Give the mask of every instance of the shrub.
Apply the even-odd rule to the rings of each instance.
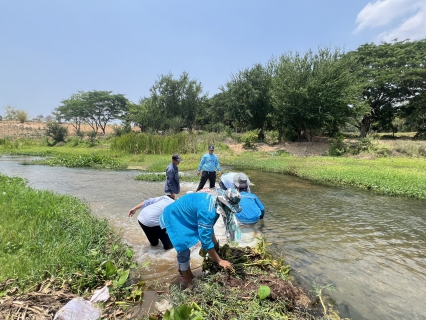
[[[335,138],[330,140],[330,146],[328,152],[329,155],[332,156],[340,156],[344,153],[346,148],[346,143],[345,145],[344,140],[345,138],[343,134],[339,133],[340,134],[336,134]]]
[[[258,136],[260,131],[260,129],[255,129],[257,130],[252,130],[247,132],[242,135],[241,140],[243,143],[243,147],[248,148],[253,146],[254,142],[255,142],[258,140]]]
[[[76,130],[76,135],[80,138],[78,139],[83,140],[85,135],[85,133],[79,129],[80,130]]]
[[[268,144],[273,144],[277,142],[278,140],[278,131],[265,131],[265,142]]]
[[[27,121],[28,119],[28,113],[26,111],[22,110],[17,110],[16,115],[16,119],[21,123],[23,123]]]
[[[52,139],[54,145],[59,142],[65,142],[66,138],[68,134],[68,130],[67,128],[62,126],[57,122],[48,122],[46,125],[46,130],[45,128],[46,135],[47,137]]]
[[[118,137],[124,134],[131,133],[132,131],[130,124],[127,123],[122,126],[114,125],[113,127],[114,135]]]
[[[94,130],[86,133],[88,137],[90,143],[91,141],[91,143],[95,142],[97,135],[97,131]]]

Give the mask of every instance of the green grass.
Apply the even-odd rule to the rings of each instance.
[[[127,270],[136,266],[132,260],[133,252],[126,246],[112,229],[106,220],[99,220],[92,215],[88,206],[74,197],[56,194],[49,191],[40,191],[28,188],[22,178],[12,178],[0,175],[0,218],[2,222],[0,226],[0,284],[9,279],[18,279],[12,284],[23,289],[28,289],[47,278],[56,277],[58,287],[63,288],[65,283],[68,290],[79,294],[103,285],[108,279],[116,282],[111,288],[111,293],[119,295],[123,294],[124,284],[116,281]],[[4,295],[10,287],[1,285],[0,296]]]
[[[274,172],[294,175],[301,178],[317,182],[326,183],[336,185],[344,185],[373,190],[383,194],[405,196],[422,199],[426,199],[426,158],[408,158],[390,157],[370,159],[366,159],[339,157],[308,157],[274,156],[262,153],[254,153],[236,157],[223,157],[222,163],[240,168],[252,169],[261,171]]]
[[[333,157],[329,156],[313,157],[295,157],[283,152],[267,152],[247,151],[242,154],[237,155],[224,143],[219,141],[220,136],[201,135],[191,139],[197,140],[197,145],[213,141],[217,146],[216,151],[222,165],[233,166],[241,170],[252,169],[262,171],[290,174],[316,182],[337,185],[344,185],[367,189],[388,195],[405,196],[422,199],[426,199],[426,160],[424,156],[426,148],[424,142],[410,141],[399,141],[382,146],[371,143],[371,150],[366,157]],[[123,151],[111,151],[109,147],[112,139],[103,139],[93,146],[82,143],[76,146],[71,142],[59,147],[47,147],[40,142],[24,140],[10,141],[0,145],[0,152],[11,154],[21,154],[56,157],[52,159],[47,159],[37,162],[52,165],[77,166],[118,169],[122,168],[137,169],[147,172],[164,172],[171,159],[171,154],[130,154]],[[179,166],[179,172],[192,171],[197,169],[203,151],[197,153],[181,154],[183,160]],[[150,175],[142,175],[137,179],[153,181],[160,178]],[[395,151],[404,157],[386,156]],[[123,145],[131,144],[128,140],[124,140]],[[180,140],[184,135],[178,135]]]
[[[141,173],[135,177],[135,180],[152,181],[152,182],[157,181],[165,181],[165,174],[155,173]],[[179,177],[180,182],[197,182],[201,179],[196,175],[180,175],[180,179]]]

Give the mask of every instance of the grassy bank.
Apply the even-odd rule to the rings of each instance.
[[[133,251],[125,245],[105,220],[99,220],[92,215],[88,206],[74,197],[56,194],[49,191],[40,191],[27,187],[23,179],[0,175],[0,231],[2,235],[0,242],[0,319],[15,319],[38,314],[39,318],[52,318],[56,311],[75,296],[63,294],[68,292],[88,298],[92,295],[93,291],[109,283],[111,298],[103,306],[103,319],[117,318],[148,319],[148,316],[139,315],[135,303],[143,297],[144,282],[134,283],[128,278],[130,269],[137,266],[132,261]],[[220,255],[233,263],[233,269],[225,273],[209,256],[205,256],[203,267],[209,273],[196,281],[192,290],[184,290],[175,284],[161,298],[169,301],[171,309],[164,314],[160,312],[151,315],[150,319],[223,319],[227,318],[246,319],[252,315],[258,318],[289,319],[320,319],[327,311],[333,320],[341,318],[331,309],[320,310],[321,306],[311,307],[311,298],[291,283],[290,268],[282,259],[274,260],[266,251],[266,243],[262,240],[256,249],[238,249],[225,245],[220,248]]]
[[[29,291],[37,290],[42,282],[50,278],[50,289],[63,291],[85,296],[91,295],[94,289],[104,286],[107,281],[111,282],[110,290],[113,300],[123,300],[131,296],[134,288],[126,285],[130,269],[136,267],[132,259],[133,251],[121,242],[120,238],[109,225],[106,220],[99,220],[92,215],[88,206],[74,197],[55,194],[49,191],[38,191],[27,187],[21,178],[12,178],[0,175],[0,218],[2,222],[0,226],[0,281],[0,298]]]
[[[163,172],[171,160],[171,155],[180,144],[187,144],[191,147],[187,150],[197,150],[197,153],[181,153],[183,160],[179,166],[180,172],[195,171],[204,152],[202,146],[206,146],[210,143],[215,143],[221,164],[235,167],[243,171],[247,169],[288,174],[316,182],[337,185],[343,185],[372,190],[384,194],[426,199],[426,160],[425,156],[426,142],[404,140],[387,143],[363,139],[356,141],[339,142],[331,146],[332,151],[347,152],[350,156],[318,156],[304,157],[292,156],[282,151],[263,152],[250,149],[242,153],[233,151],[224,141],[229,138],[221,134],[193,135],[189,138],[181,134],[174,137],[157,137],[154,142],[144,136],[142,141],[128,137],[108,138],[100,140],[93,145],[73,140],[63,146],[47,147],[41,142],[23,140],[0,145],[0,152],[10,154],[50,156],[55,158],[39,160],[32,163],[62,166],[119,169],[137,169],[148,172]],[[157,180],[162,177],[145,174],[137,178],[143,180]],[[142,152],[137,154],[129,153],[128,149],[134,152]],[[192,181],[198,180],[193,177],[187,177]],[[160,146],[163,138],[164,146]],[[144,146],[143,153],[140,146]]]
[[[372,190],[380,193],[397,196],[404,196],[422,199],[426,199],[426,158],[418,158],[388,157],[371,159],[361,158],[331,157],[322,156],[320,157],[296,157],[285,155],[276,155],[256,153],[250,153],[237,156],[229,156],[223,158],[222,163],[242,169],[252,169],[261,171],[282,173],[294,175],[307,180],[335,185],[343,185]]]

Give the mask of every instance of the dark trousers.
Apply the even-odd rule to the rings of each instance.
[[[226,192],[227,188],[222,181],[219,181],[219,185],[220,189],[225,190]]]
[[[210,184],[210,188],[214,188],[215,187],[216,177],[216,171],[211,172],[205,171],[203,171],[201,175],[201,179],[198,187],[196,191],[197,191],[201,190],[204,186],[207,180],[209,180]]]
[[[166,231],[166,229],[161,229],[161,227],[159,226],[150,227],[143,225],[139,220],[138,222],[139,224],[143,230],[152,246],[156,246],[160,243],[159,242],[160,239],[162,243],[165,250],[168,250],[173,248],[174,247],[170,240],[168,235]]]

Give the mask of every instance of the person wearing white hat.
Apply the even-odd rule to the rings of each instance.
[[[247,191],[250,192],[250,186],[251,184],[249,179],[244,173],[240,172],[240,173],[233,172],[229,172],[221,175],[219,182],[219,186],[222,190],[226,190],[230,188],[237,188],[236,183],[235,185],[234,178],[235,178],[238,184],[241,183],[245,183],[247,186]]]
[[[241,172],[234,175],[233,180],[235,186],[240,193],[242,198],[240,204],[243,210],[236,215],[237,220],[241,223],[246,224],[252,224],[256,223],[259,219],[263,219],[264,215],[264,205],[259,199],[256,194],[250,192],[249,185],[250,187],[250,181],[244,173]]]

